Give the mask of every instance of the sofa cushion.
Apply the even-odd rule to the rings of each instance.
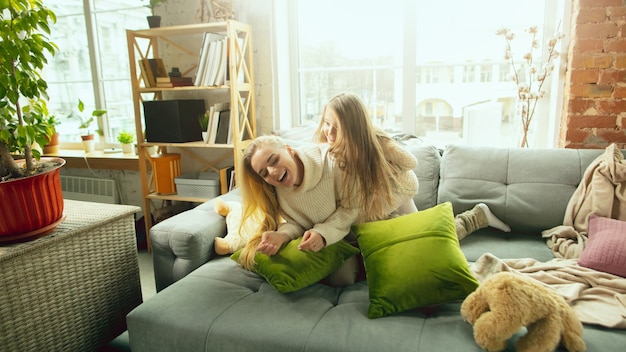
[[[471,274],[468,263],[460,249],[456,233],[451,203],[447,202],[428,209],[391,219],[354,225],[353,229],[363,254],[369,290],[370,305],[368,312],[368,318],[376,318],[411,309],[463,299],[478,287],[478,282]]]
[[[565,209],[571,197],[582,178],[584,171],[591,161],[601,154],[602,150],[500,148],[448,145],[444,151],[441,164],[438,198],[439,204],[448,201],[452,202],[455,214],[468,210],[480,202],[486,203],[497,217],[512,227],[512,233],[530,232],[538,234],[542,231],[563,224]]]
[[[589,224],[588,241],[578,261],[579,265],[593,269],[621,276],[626,278],[626,222],[614,219],[598,216],[592,213],[589,217]]]
[[[278,291],[284,293],[296,291],[319,281],[337,270],[347,258],[359,253],[359,249],[344,241],[340,241],[324,248],[318,252],[304,251],[297,248],[303,238],[301,237],[287,243],[277,254],[270,256],[258,252],[255,257],[255,264],[253,271],[260,275]],[[237,262],[241,249],[230,257]]]
[[[435,147],[431,145],[425,145],[417,143],[412,143],[409,141],[404,141],[405,147],[416,157],[418,164],[414,170],[419,182],[419,189],[418,194],[413,197],[416,206],[419,210],[431,208],[437,204],[437,197],[439,181],[439,173],[441,161],[440,151]]]

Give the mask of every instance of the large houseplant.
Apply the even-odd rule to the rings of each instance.
[[[47,54],[54,55],[58,48],[49,40],[50,24],[56,21],[55,13],[44,6],[42,0],[5,0],[0,17],[0,96],[0,240],[14,240],[50,232],[63,217],[63,200],[60,187],[60,168],[66,162],[61,158],[40,158],[42,152],[33,145],[45,145],[52,131],[48,118],[46,105],[47,93],[47,83],[41,76],[41,72],[47,62]],[[49,206],[45,205],[44,200],[49,201]]]

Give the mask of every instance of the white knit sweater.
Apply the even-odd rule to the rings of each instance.
[[[342,171],[334,166],[333,160],[327,155],[328,145],[306,145],[296,149],[297,154],[304,164],[304,177],[299,187],[276,187],[281,214],[287,222],[280,225],[278,230],[285,232],[293,239],[303,235],[306,230],[313,229],[320,233],[325,239],[328,246],[341,240],[349,233],[351,225],[356,222],[359,212],[357,208],[343,208],[339,201],[338,187],[335,187],[335,179]]]

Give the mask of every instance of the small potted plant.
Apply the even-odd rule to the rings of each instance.
[[[208,127],[209,123],[210,113],[211,112],[207,111],[199,117],[198,120],[201,127],[203,140],[206,144],[208,137]]]
[[[100,109],[96,109],[92,111],[91,116],[87,117],[82,114],[85,107],[83,102],[79,98],[77,106],[80,114],[70,114],[69,118],[73,117],[78,118],[80,121],[79,129],[81,130],[81,137],[85,151],[86,153],[92,152],[95,148],[95,136],[90,129],[90,125],[99,117],[105,114],[108,111]],[[96,132],[100,131],[97,128]]]
[[[58,153],[59,146],[59,134],[56,129],[56,126],[62,122],[53,115],[49,115],[44,121],[48,124],[49,132],[49,137],[46,138],[48,142],[43,148],[43,154],[53,154]]]
[[[125,131],[123,131],[118,134],[117,138],[118,142],[120,142],[122,146],[123,153],[127,154],[131,154],[133,151],[133,145],[132,145],[135,140],[135,138],[133,134],[129,132]]]
[[[151,11],[151,15],[147,17],[148,23],[150,28],[156,28],[160,27],[161,17],[162,16],[155,15],[154,12],[154,8],[161,4],[166,2],[168,0],[147,0],[149,1],[147,5],[144,6],[148,7]]]

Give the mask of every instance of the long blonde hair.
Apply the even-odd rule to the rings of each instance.
[[[342,194],[352,196],[356,203],[350,206],[358,206],[365,213],[365,221],[379,220],[387,217],[393,202],[393,185],[398,183],[397,176],[399,169],[386,160],[382,146],[384,139],[391,139],[386,133],[373,125],[364,103],[358,96],[353,94],[342,93],[332,97],[324,108],[320,123],[315,133],[315,141],[322,143],[329,143],[323,131],[324,119],[327,109],[332,109],[338,117],[337,135],[336,140],[329,148],[329,152],[343,171]],[[342,199],[347,204],[351,203],[349,199]]]
[[[257,248],[261,241],[263,231],[276,231],[281,219],[276,191],[274,187],[263,180],[251,166],[251,159],[254,154],[260,147],[269,146],[279,149],[285,149],[286,145],[280,137],[274,136],[259,136],[250,142],[250,143],[244,151],[237,173],[237,183],[241,192],[243,207],[242,223],[246,223],[246,219],[251,218],[259,225],[254,233],[241,251],[238,261],[245,269],[251,270],[255,263],[255,257]]]

